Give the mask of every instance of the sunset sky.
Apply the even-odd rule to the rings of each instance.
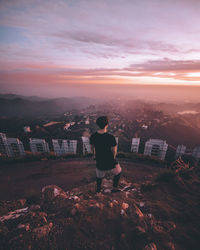
[[[0,0],[0,87],[3,92],[12,92],[22,89],[31,90],[37,88],[57,88],[83,84],[130,84],[189,85],[200,85],[200,0],[194,0],[73,0]]]

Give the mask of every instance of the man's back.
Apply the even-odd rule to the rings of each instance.
[[[95,147],[97,166],[97,168],[103,170],[111,169],[115,167],[114,162],[115,164],[115,161],[112,150],[111,148],[117,145],[116,140],[114,136],[106,132],[107,133],[100,133],[96,132],[90,136],[90,144],[94,146]]]

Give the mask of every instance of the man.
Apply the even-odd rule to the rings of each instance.
[[[111,171],[114,175],[113,180],[113,187],[112,191],[115,192],[120,191],[117,189],[122,169],[121,169],[120,165],[116,160],[117,149],[117,145],[115,137],[107,132],[108,124],[108,118],[105,116],[100,116],[96,121],[97,126],[98,124],[99,130],[90,136],[90,142],[91,148],[96,160],[96,174],[97,190],[96,188],[97,193],[101,192],[101,187],[102,179],[104,178],[107,171]]]

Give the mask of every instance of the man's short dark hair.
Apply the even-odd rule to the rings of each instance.
[[[96,123],[99,127],[100,129],[104,129],[105,127],[108,123],[108,117],[106,116],[100,116],[102,117],[98,117],[96,121]]]

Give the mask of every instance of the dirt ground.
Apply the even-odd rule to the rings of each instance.
[[[147,165],[126,159],[119,160],[124,172],[119,185],[121,192],[112,192],[112,182],[110,178],[104,179],[101,194],[95,194],[95,162],[89,158],[77,158],[64,160],[48,160],[37,162],[1,165],[0,172],[0,249],[39,249],[50,250],[59,249],[80,250],[85,249],[125,250],[139,249],[194,250],[199,249],[200,241],[200,215],[199,211],[200,169],[196,167],[185,168],[179,171],[161,168],[152,165]],[[31,199],[34,195],[40,199]],[[42,187],[47,186],[41,192]]]
[[[95,180],[95,161],[91,159],[77,158],[78,159],[55,160],[47,160],[35,162],[26,163],[6,164],[0,166],[0,200],[10,200],[15,199],[26,198],[31,196],[40,194],[42,188],[47,185],[56,185],[60,187],[66,191],[79,186],[84,185],[90,182]],[[140,183],[147,180],[151,180],[153,177],[164,170],[155,166],[146,165],[143,163],[135,163],[130,160],[122,159],[119,161],[123,170],[123,175],[132,182]]]

